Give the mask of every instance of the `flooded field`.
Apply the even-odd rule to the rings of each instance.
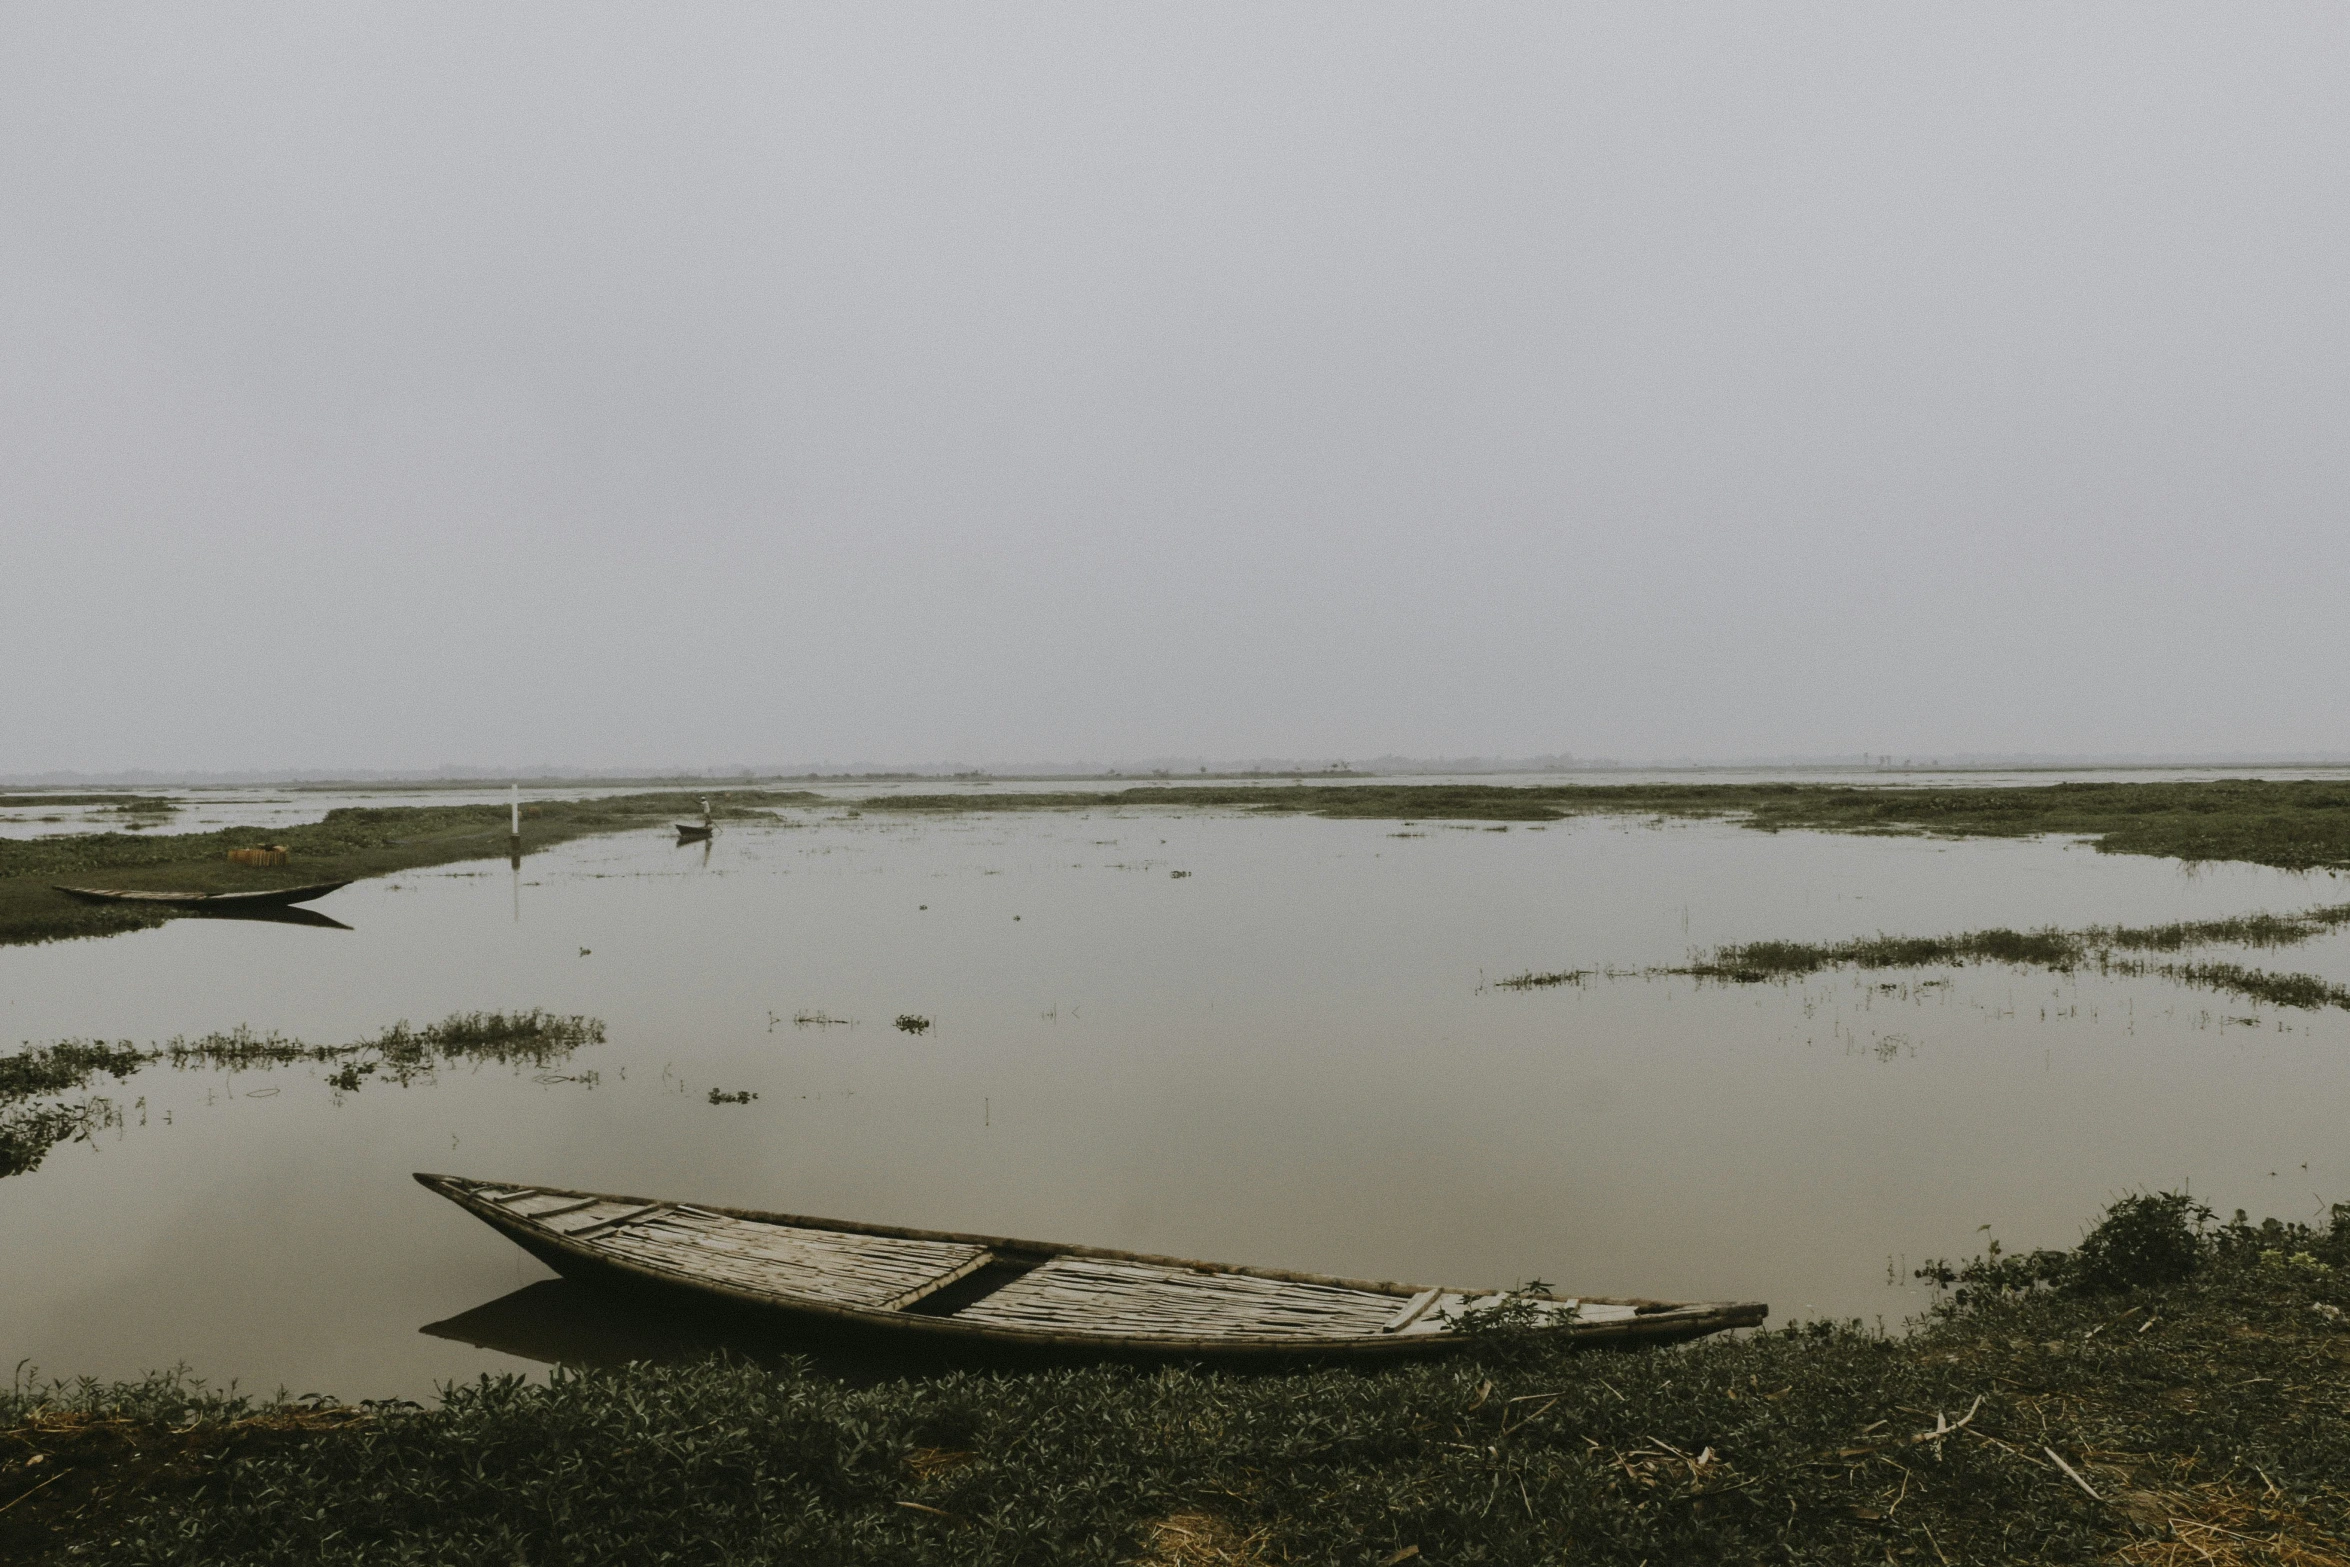
[[[1904,1318],[1924,1303],[1908,1272],[1927,1255],[2066,1242],[2121,1191],[2187,1185],[2216,1207],[2307,1218],[2350,1191],[2338,1120],[2350,1083],[2350,1013],[2286,1010],[2157,980],[1977,968],[1823,973],[1792,984],[1727,985],[1626,975],[1520,992],[1493,983],[1520,972],[1669,966],[1723,942],[2204,919],[2350,900],[2340,878],[2097,854],[2056,841],[1933,842],[1588,818],[1533,827],[1109,812],[886,819],[832,805],[725,827],[708,847],[649,831],[357,884],[314,906],[353,930],[192,919],[119,938],[0,950],[0,1037],[155,1041],[245,1026],[330,1045],[471,1010],[544,1008],[603,1019],[609,1037],[549,1066],[448,1069],[401,1085],[310,1061],[257,1072],[152,1065],[104,1092],[122,1121],[0,1186],[0,1345],[51,1374],[129,1375],[178,1361],[248,1386],[377,1398],[618,1341],[591,1320],[524,1342],[537,1311],[496,1304],[547,1279],[545,1269],[407,1179],[420,1169],[1121,1247],[1361,1276],[1500,1286],[1537,1276],[1571,1292],[1769,1300],[1775,1317]],[[2350,930],[2255,961],[2350,981]]]

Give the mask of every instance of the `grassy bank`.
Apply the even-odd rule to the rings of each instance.
[[[2189,861],[2237,860],[2291,869],[2350,868],[2350,782],[2228,780],[2202,783],[2070,783],[2033,787],[1865,788],[1800,784],[1508,785],[1277,785],[1128,788],[1120,791],[876,796],[860,803],[869,812],[966,812],[979,810],[1219,808],[1343,818],[1540,822],[1592,814],[1730,818],[1757,829],[1980,836],[2083,835],[2105,852],[2167,856]]]
[[[2077,1250],[1927,1269],[1954,1290],[1935,1320],[1906,1338],[1824,1326],[1659,1352],[1560,1354],[1484,1345],[1467,1359],[1381,1372],[1312,1371],[1252,1376],[1113,1368],[949,1375],[861,1387],[722,1361],[460,1386],[433,1408],[248,1403],[210,1396],[178,1378],[21,1391],[0,1405],[0,1545],[24,1559],[122,1562],[1238,1563],[1426,1563],[2339,1562],[2350,1558],[2350,1227],[2212,1226],[2183,1199],[2147,1196],[2121,1202]]]
[[[170,911],[82,903],[54,890],[54,884],[97,885],[119,890],[250,891],[361,878],[504,853],[509,842],[509,808],[498,804],[335,809],[315,824],[267,829],[243,827],[188,834],[98,833],[0,841],[0,945],[112,934],[150,927],[174,916]],[[796,791],[697,791],[623,795],[576,801],[538,801],[524,807],[523,846],[528,853],[583,836],[640,828],[698,810],[705,793],[721,817],[779,804],[813,803],[817,797]],[[262,868],[228,863],[228,850],[280,844],[291,852],[288,864]]]

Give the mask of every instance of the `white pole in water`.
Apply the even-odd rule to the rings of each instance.
[[[519,783],[510,785],[511,824],[510,829],[510,857],[518,866],[521,852],[521,841],[519,821]]]

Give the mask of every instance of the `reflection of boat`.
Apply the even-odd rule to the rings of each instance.
[[[86,901],[128,903],[214,911],[284,906],[315,900],[350,884],[345,881],[261,891],[216,893],[124,890],[59,886],[53,889]]]
[[[315,910],[282,905],[248,905],[235,907],[199,908],[187,911],[205,919],[273,923],[349,931],[355,928]]]
[[[633,1361],[662,1360],[719,1347],[722,1341],[634,1308],[631,1303],[565,1280],[542,1280],[443,1321],[426,1324],[421,1333],[532,1360],[581,1366],[611,1366]]]
[[[513,1186],[421,1173],[415,1179],[495,1228],[567,1277],[746,1308],[762,1317],[892,1336],[944,1349],[956,1345],[1181,1357],[1374,1356],[1435,1352],[1474,1341],[1454,1328],[1455,1317],[1512,1303],[1529,1332],[1579,1343],[1670,1342],[1762,1323],[1768,1308],[1756,1303],[1687,1303],[1484,1293],[1219,1265],[1088,1247],[901,1228],[531,1186]]]
[[[682,823],[674,825],[680,843],[708,839],[714,834],[714,826],[707,824],[687,824]]]
[[[838,1342],[792,1330],[793,1324],[771,1317],[761,1319],[679,1295],[654,1302],[564,1279],[543,1279],[444,1320],[423,1325],[421,1333],[519,1358],[577,1367],[611,1367],[633,1362],[675,1362],[723,1352],[764,1364],[793,1360],[838,1378],[858,1382],[943,1370],[939,1356],[921,1354],[919,1346],[903,1346],[912,1353],[891,1354],[870,1343],[847,1350]]]

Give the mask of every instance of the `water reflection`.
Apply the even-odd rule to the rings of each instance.
[[[608,1368],[636,1362],[675,1363],[722,1353],[767,1364],[797,1359],[822,1373],[855,1383],[938,1371],[948,1365],[975,1363],[970,1353],[954,1361],[917,1349],[792,1329],[770,1319],[696,1302],[598,1289],[558,1277],[532,1283],[449,1318],[425,1324],[418,1333],[539,1364],[581,1368]]]
[[[609,1367],[631,1362],[678,1360],[742,1345],[689,1314],[597,1290],[563,1279],[536,1282],[449,1318],[422,1326],[420,1333],[540,1363],[584,1367]]]
[[[189,911],[198,917],[213,920],[227,920],[270,923],[347,931],[353,931],[355,927],[311,909],[282,905],[261,905],[240,908],[196,909]]]

